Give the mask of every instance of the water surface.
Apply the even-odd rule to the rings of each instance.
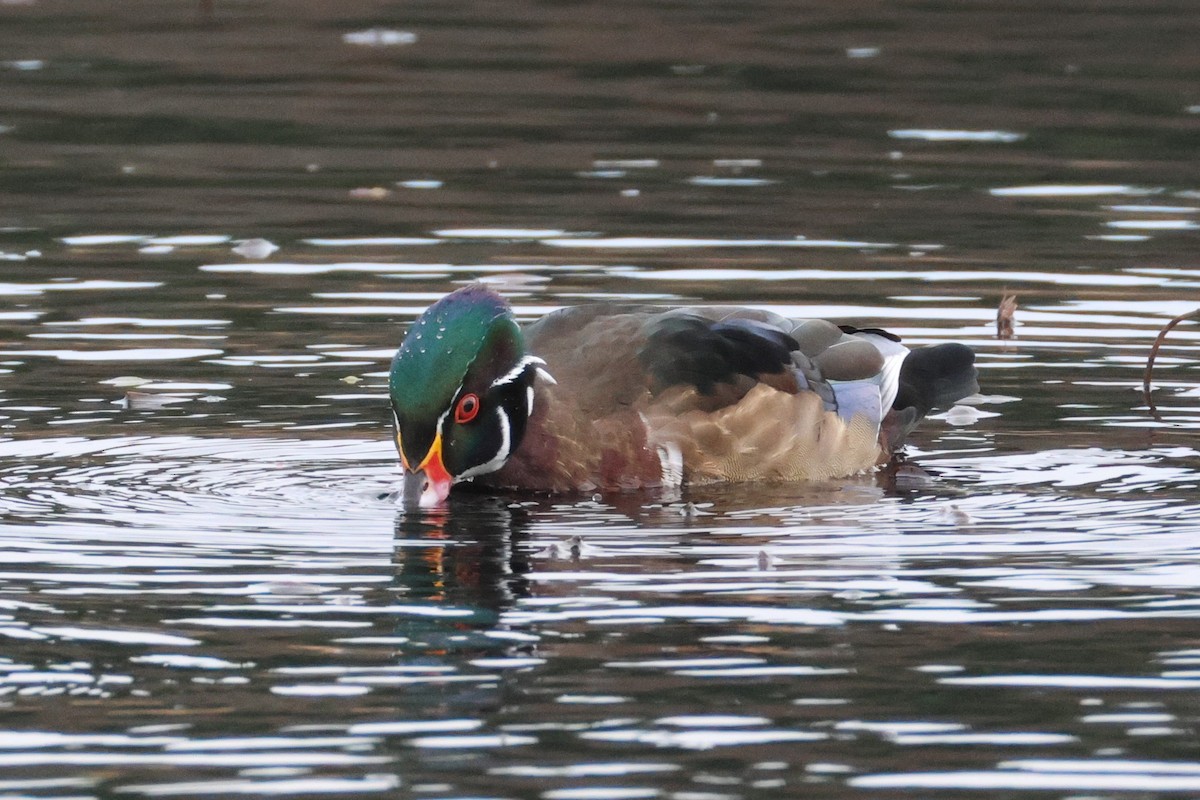
[[[1168,318],[1200,306],[1197,58],[1191,4],[713,3],[245,3],[183,4],[41,0],[0,4],[0,795],[17,798],[230,797],[234,796],[731,800],[782,797],[1144,797],[1200,795],[1196,697],[1200,682],[1196,330],[1176,328],[1159,358],[1155,419],[1139,388],[1149,343]],[[978,350],[983,398],[923,425],[899,468],[830,485],[711,487],[674,497],[461,495],[442,513],[406,518],[392,501],[398,475],[385,413],[386,367],[407,323],[442,294],[474,279],[492,283],[525,319],[594,299],[741,304],[892,329],[912,345],[961,340]],[[996,339],[995,311],[1003,296],[1017,296],[1017,339]]]

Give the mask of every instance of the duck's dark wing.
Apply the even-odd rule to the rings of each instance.
[[[931,409],[948,406],[979,389],[973,353],[968,347],[952,343],[907,350],[894,335],[879,329],[861,329],[820,320],[793,320],[764,310],[711,306],[669,309],[650,305],[596,304],[563,309],[526,326],[525,334],[531,352],[545,359],[551,375],[558,375],[590,412],[599,415],[632,405],[648,393],[652,396],[674,386],[693,386],[709,410],[736,402],[758,382],[786,392],[812,391],[820,397],[825,408],[848,417],[874,402],[861,381],[878,387],[879,414],[896,414],[885,442],[894,448]]]
[[[698,406],[710,411],[736,402],[759,382],[791,394],[806,390],[817,393],[827,409],[837,410],[837,395],[828,382],[869,380],[881,372],[885,360],[877,348],[867,341],[845,334],[831,323],[817,320],[798,322],[765,311],[733,307],[700,307],[669,309],[652,306],[600,304],[560,310],[525,327],[528,350],[547,361],[547,371],[574,395],[585,411],[598,415],[629,406],[648,396],[656,396],[674,387],[694,387]]]
[[[703,394],[711,395],[718,384],[734,384],[742,377],[760,380],[767,376],[783,376],[792,367],[792,354],[799,346],[795,339],[781,328],[743,317],[727,317],[715,320],[687,310],[657,315],[646,322],[644,341],[637,353],[638,361],[649,376],[652,390],[659,391],[681,384],[693,386]]]

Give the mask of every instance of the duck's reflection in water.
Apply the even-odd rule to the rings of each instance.
[[[468,495],[452,498],[446,508],[422,513],[400,513],[396,519],[393,557],[397,602],[416,606],[414,615],[405,617],[398,633],[409,640],[404,649],[414,654],[423,650],[428,655],[454,654],[457,661],[476,653],[479,657],[527,654],[531,648],[528,635],[502,630],[501,615],[529,593],[528,558],[518,545],[525,537],[529,519],[522,509],[497,499]]]

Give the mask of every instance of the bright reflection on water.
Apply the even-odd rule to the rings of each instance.
[[[3,798],[318,796],[572,800],[904,797],[1141,797],[1200,795],[1195,699],[1200,683],[1200,450],[1195,327],[1177,327],[1160,354],[1154,417],[1140,394],[1147,347],[1166,320],[1199,306],[1193,9],[1169,2],[1066,17],[1048,7],[795,8],[794,4],[558,4],[384,8],[363,3],[198,4],[80,5],[67,16],[41,1],[0,3],[0,129],[5,145],[0,216],[0,788]],[[405,518],[394,503],[398,469],[385,419],[386,369],[406,323],[447,290],[476,279],[507,295],[522,320],[584,302],[732,303],[889,328],[915,344],[962,340],[978,350],[983,396],[928,420],[894,468],[833,485],[711,487],[675,496],[613,495],[555,498],[463,493],[444,512]],[[1016,294],[1016,339],[996,339],[996,306]]]

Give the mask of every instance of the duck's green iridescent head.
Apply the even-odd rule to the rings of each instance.
[[[392,363],[389,380],[389,394],[395,422],[395,439],[405,471],[405,505],[434,506],[444,501],[452,484],[500,469],[519,443],[532,407],[534,375],[540,360],[526,355],[523,338],[506,301],[481,285],[472,285],[451,293],[426,310],[410,327]]]

